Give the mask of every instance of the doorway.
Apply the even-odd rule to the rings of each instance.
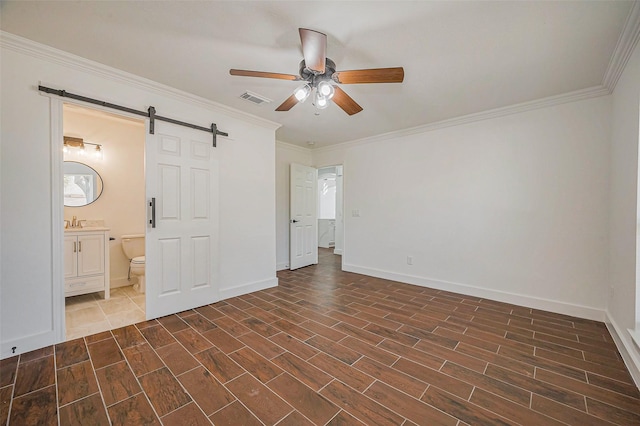
[[[62,108],[63,145],[64,197],[63,217],[65,221],[64,237],[66,250],[64,254],[65,266],[65,341],[140,322],[146,319],[146,296],[134,287],[138,281],[138,275],[130,273],[130,261],[122,249],[122,235],[146,235],[145,178],[145,121],[65,102]],[[72,173],[70,167],[91,170],[92,176]],[[79,267],[84,264],[94,265],[90,270]],[[94,241],[92,247],[87,241]]]
[[[343,165],[335,165],[319,168],[318,171],[318,248],[331,249],[332,253],[338,255],[342,255],[343,247],[344,224],[343,221]]]

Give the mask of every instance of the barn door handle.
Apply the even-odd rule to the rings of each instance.
[[[151,208],[151,218],[149,222],[152,228],[156,228],[156,201],[155,197],[151,199],[149,205]]]

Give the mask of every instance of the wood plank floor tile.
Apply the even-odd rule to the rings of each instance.
[[[108,406],[112,405],[128,398],[140,392],[141,388],[127,363],[125,361],[110,365],[101,369],[96,370],[96,375],[101,388],[101,392],[105,403]]]
[[[190,328],[176,332],[173,335],[190,353],[194,354],[210,348],[214,345],[202,335],[198,332]]]
[[[141,393],[114,405],[108,408],[108,412],[113,426],[129,426],[134,425],[157,426],[162,426],[158,418],[154,412],[146,397]]]
[[[293,411],[292,407],[284,401],[272,391],[250,375],[245,374],[226,384],[226,386],[256,417],[266,424],[272,425],[280,420]]]
[[[375,401],[365,396],[346,385],[338,381],[333,381],[319,392],[336,405],[347,411],[356,418],[368,425],[400,425],[404,420],[402,417]]]
[[[358,352],[362,355],[364,355],[381,363],[387,365],[391,365],[398,360],[399,356],[384,349],[379,347],[349,336],[339,342],[342,345]]]
[[[554,400],[584,411],[586,411],[584,396],[579,394],[552,384],[519,374],[501,367],[490,364],[487,368],[485,374],[497,379],[525,389],[539,395],[547,397]]]
[[[324,425],[337,414],[339,408],[322,396],[288,374],[284,373],[269,383],[269,387],[282,398],[316,425]]]
[[[402,391],[416,398],[420,398],[426,389],[428,384],[415,378],[413,375],[408,375],[396,369],[380,363],[365,356],[352,365],[352,366],[386,384]]]
[[[175,342],[175,339],[165,328],[158,324],[158,325],[148,327],[140,329],[140,331],[151,346],[155,349]]]
[[[177,376],[200,365],[193,356],[178,343],[175,343],[162,347],[156,350],[158,355],[173,374]]]
[[[0,426],[103,424],[106,417],[113,425],[234,425],[321,426],[390,424],[408,426],[443,424],[462,426],[513,424],[640,425],[640,393],[604,323],[567,316],[451,292],[417,286],[341,271],[340,257],[321,248],[318,265],[278,273],[279,286],[159,318],[43,348],[0,361]]]
[[[14,384],[17,371],[18,365],[19,356],[14,356],[0,361],[0,387],[10,386]]]
[[[448,375],[421,365],[406,359],[402,358],[392,366],[396,369],[423,382],[445,390],[463,399],[468,399],[473,389],[472,385]]]
[[[349,414],[342,409],[330,422],[328,422],[326,426],[366,426],[365,424]]]
[[[277,426],[314,426],[314,424],[297,411],[293,411],[293,412],[286,416],[282,421],[278,422]]]
[[[225,354],[215,348],[210,348],[195,355],[202,365],[221,382],[225,383],[245,373],[246,371]]]
[[[13,385],[7,385],[7,386],[0,388],[0,425],[6,425],[8,420],[10,407],[12,399]]]
[[[14,395],[17,397],[33,391],[47,387],[55,383],[54,356],[49,356],[24,363],[19,363],[15,383]]]
[[[270,337],[269,341],[270,340],[278,345],[287,351],[301,358],[306,360],[317,354],[320,351],[302,342],[294,337],[283,332],[281,332],[278,334]]]
[[[449,425],[454,426],[458,423],[457,419],[423,402],[393,388],[381,382],[377,381],[364,394],[386,407],[405,416],[417,424],[426,425]]]
[[[129,325],[118,329],[112,330],[113,335],[121,348],[123,349],[142,344],[147,342],[137,328],[133,325]]]
[[[23,396],[14,398],[11,406],[11,410],[9,418],[9,425],[25,425],[54,426],[58,426],[58,418],[56,400],[56,387],[53,385],[30,393]]]
[[[544,369],[538,368],[536,372],[535,378],[542,381],[556,385],[563,388],[605,403],[611,404],[622,409],[635,413],[640,417],[640,399],[631,397],[614,392],[576,380],[572,379]]]
[[[421,400],[434,407],[446,413],[471,425],[480,426],[512,425],[512,423],[505,418],[497,414],[482,408],[465,400],[448,393],[435,387],[430,387],[425,393]]]
[[[57,370],[57,378],[58,404],[61,406],[92,394],[99,391],[93,368],[88,360],[83,362],[77,363],[65,368]]]
[[[374,345],[379,344],[385,338],[377,334],[372,333],[361,328],[345,323],[338,323],[334,328],[350,336]],[[369,324],[368,322],[365,326]]]
[[[124,360],[124,356],[114,338],[107,338],[109,339],[102,340],[92,344],[87,345],[93,366],[96,369]]]
[[[108,419],[107,414],[102,399],[99,394],[95,394],[60,408],[59,413],[61,425],[70,426],[84,426],[88,425],[97,426],[108,426],[111,424]]]
[[[174,376],[170,372],[167,368],[162,368],[140,377],[139,380],[143,388],[151,403],[160,417],[161,417],[182,406],[190,402],[191,398],[184,391],[182,387]]]
[[[439,371],[470,384],[517,403],[528,408],[531,401],[531,392],[512,385],[466,368],[451,362],[447,361]]]
[[[195,315],[191,315],[182,319],[191,326],[195,330],[200,333],[202,333],[217,327],[216,325],[198,313]]]
[[[54,352],[52,346],[48,346],[43,348],[42,348],[25,353],[20,356],[20,363],[24,363],[32,361],[43,357],[52,356]]]
[[[286,371],[311,388],[317,391],[328,383],[334,378],[331,375],[327,374],[320,369],[290,353],[285,353],[271,360],[273,363],[279,366],[282,370]]]
[[[259,319],[252,317],[244,319],[240,322],[253,331],[266,338],[274,335],[280,333],[280,330],[275,327],[270,325]]]
[[[403,357],[428,367],[438,370],[441,368],[445,361],[444,359],[430,354],[417,349],[406,346],[391,340],[386,340],[386,339],[377,346],[392,353],[399,357]],[[484,363],[480,363],[483,364],[482,368],[484,369]]]
[[[465,346],[462,343],[454,350],[430,344],[420,341],[415,346],[414,348],[444,360],[445,359],[449,360],[458,364],[479,372],[483,372],[486,368],[487,362],[480,358],[476,357],[474,353],[467,354],[461,351],[460,348]],[[470,348],[477,349],[471,346],[469,346]]]
[[[254,350],[267,359],[271,359],[280,354],[284,352],[284,349],[277,345],[260,335],[252,331],[249,332],[238,337],[238,341],[239,340]]]
[[[189,328],[189,325],[178,316],[176,315],[169,315],[156,319],[165,329],[171,333],[173,333]]]
[[[150,346],[149,344],[145,343],[144,344],[133,346],[129,348],[123,349],[123,353],[131,368],[134,374],[138,377],[163,367],[164,364]]]
[[[268,382],[283,373],[283,370],[250,348],[246,347],[230,354],[229,357],[263,383]]]
[[[552,418],[529,409],[529,406],[523,406],[501,397],[495,395],[482,389],[476,388],[469,400],[472,403],[515,422],[521,424],[543,425],[558,426],[562,426],[563,423]]]
[[[208,331],[202,334],[202,335],[216,347],[225,353],[228,354],[241,348],[245,346],[243,343],[236,339],[220,328],[219,327]]]
[[[305,341],[306,343],[321,351],[326,353],[348,364],[352,364],[362,356],[356,351],[346,347],[338,343],[332,341],[322,336],[315,336]]]
[[[640,417],[639,415],[625,410],[618,407],[595,400],[588,397],[586,398],[587,406],[587,412],[592,415],[619,425],[640,425]]]
[[[547,398],[534,394],[532,398],[531,408],[537,412],[546,414],[548,416],[570,425],[608,426],[610,426],[612,423],[606,421],[582,411],[557,402]]]
[[[329,375],[339,378],[340,381],[361,392],[362,392],[374,382],[374,378],[339,360],[323,352],[322,351],[307,361],[322,370]]]
[[[247,426],[264,426],[263,423],[248,410],[240,402],[236,401],[228,405],[210,416],[210,418],[216,426],[236,426],[240,425]]]
[[[196,404],[190,403],[182,407],[165,416],[161,419],[163,426],[211,426],[212,424],[210,420],[206,417]]]
[[[237,400],[209,371],[202,367],[198,367],[179,376],[178,379],[183,386],[204,412],[208,416],[234,401]]]

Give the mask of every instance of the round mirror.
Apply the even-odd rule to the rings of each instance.
[[[103,181],[99,174],[92,168],[82,163],[71,161],[64,161],[64,206],[69,207],[76,207],[88,205],[98,199],[102,192],[103,188]]]

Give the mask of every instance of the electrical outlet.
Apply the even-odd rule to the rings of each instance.
[[[413,265],[413,257],[411,256],[407,256],[407,264],[409,265]]]
[[[359,209],[356,209],[352,210],[352,217],[360,217],[360,213]]]

